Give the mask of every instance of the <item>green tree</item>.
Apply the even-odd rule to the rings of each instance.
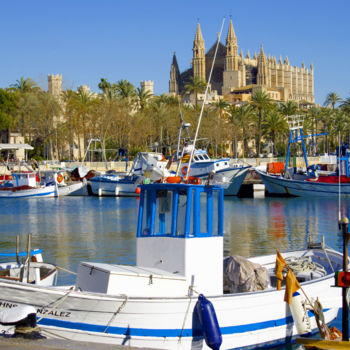
[[[148,101],[152,98],[153,95],[152,94],[150,91],[144,89],[146,88],[143,87],[141,88],[137,88],[136,91],[136,95],[138,100],[138,104],[139,104],[141,110],[143,110]]]
[[[131,100],[136,94],[135,89],[132,83],[126,80],[122,79],[115,84],[114,83],[114,88],[115,88],[118,94],[118,96],[122,98],[122,99],[126,99]]]
[[[15,84],[11,84],[10,87],[22,93],[26,93],[31,91],[33,88],[37,87],[37,83],[30,78],[26,78],[22,77],[18,80],[17,79]]]
[[[262,126],[263,117],[266,112],[271,106],[272,102],[270,98],[268,97],[267,93],[261,90],[257,91],[252,95],[250,104],[253,108],[253,109],[257,111],[258,120],[257,121],[256,143],[256,149],[257,157],[261,156],[260,155],[261,146]]]
[[[341,108],[343,112],[347,114],[349,117],[350,115],[350,97],[347,98],[343,100],[342,101],[342,102],[339,107]]]
[[[5,89],[0,89],[0,130],[6,130],[12,128],[14,125],[15,119],[15,115],[17,108],[17,100],[16,96],[13,92],[4,90]]]
[[[234,139],[233,142],[235,146],[235,154],[237,154],[237,141],[239,137],[242,139],[243,146],[242,148],[243,152],[242,156],[245,157],[248,155],[248,144],[249,140],[252,135],[252,127],[251,129],[252,121],[252,112],[251,107],[247,104],[237,107],[230,104],[228,111],[228,119],[231,124],[233,128]]]
[[[297,112],[298,108],[297,103],[294,101],[290,100],[286,102],[282,102],[279,106],[279,111],[280,111],[282,115],[286,116],[293,115]]]
[[[277,155],[276,148],[276,141],[277,135],[285,135],[288,131],[288,127],[286,119],[277,112],[273,111],[274,112],[267,113],[266,117],[262,124],[263,133],[272,141],[273,145],[273,156]]]
[[[199,94],[204,92],[206,88],[206,82],[202,80],[198,77],[191,77],[189,83],[188,81],[185,85],[185,94],[189,94],[193,93],[195,96],[195,105],[197,108],[198,104],[198,96]]]
[[[342,100],[336,92],[330,92],[327,96],[325,102],[324,101],[324,106],[328,106],[330,105],[332,106],[332,110],[336,109],[335,108],[336,103],[340,102]]]
[[[75,123],[76,129],[76,134],[78,138],[79,158],[82,159],[83,155],[83,151],[87,145],[86,141],[87,141],[88,132],[90,131],[91,121],[90,119],[92,107],[95,101],[91,93],[80,87],[73,97],[72,105],[74,109],[75,115],[76,120],[77,118],[77,123]]]

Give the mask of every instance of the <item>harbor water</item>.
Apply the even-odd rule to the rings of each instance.
[[[44,260],[76,273],[80,261],[88,261],[124,264],[135,264],[137,215],[139,198],[91,197],[60,197],[62,198],[24,199],[0,199],[0,228],[1,232],[0,253],[15,251],[16,235],[20,235],[21,250],[26,250],[27,233],[32,235],[32,248],[42,248]],[[260,196],[253,198],[226,197],[224,207],[224,255],[238,254],[246,257],[274,253],[278,248],[280,251],[306,248],[309,238],[314,242],[320,242],[323,235],[327,246],[342,252],[342,236],[338,229],[338,212],[339,204],[337,198],[267,198]],[[74,275],[64,271],[58,271],[59,284],[73,284],[75,279]],[[350,202],[343,200],[340,206],[343,215],[350,216]],[[338,317],[334,325],[341,330],[341,321]]]

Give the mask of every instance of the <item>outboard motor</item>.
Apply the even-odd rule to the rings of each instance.
[[[37,339],[46,338],[40,334],[37,326],[36,319],[36,311],[33,306],[25,305],[18,305],[8,309],[0,309],[0,324],[7,326],[15,326],[14,337],[20,337],[28,339]]]

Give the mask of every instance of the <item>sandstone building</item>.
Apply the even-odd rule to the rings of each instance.
[[[283,62],[281,56],[278,60],[273,56],[265,56],[262,44],[258,56],[256,52],[251,58],[249,51],[244,58],[242,50],[238,54],[238,45],[232,21],[230,21],[225,45],[219,42],[217,57],[214,65],[211,83],[211,90],[216,91],[218,95],[224,96],[226,100],[235,103],[243,101],[249,101],[251,94],[258,90],[264,90],[272,100],[283,101],[293,100],[299,103],[314,104],[314,73],[312,63],[308,70],[302,62],[301,67],[291,66],[287,56]],[[217,42],[205,54],[205,44],[199,23],[198,22],[193,46],[193,52],[192,67],[181,73],[174,53],[170,72],[169,93],[180,95],[184,92],[186,83],[193,77],[198,77],[206,81],[208,80]]]

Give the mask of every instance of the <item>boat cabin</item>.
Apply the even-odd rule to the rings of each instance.
[[[112,294],[123,294],[148,297],[155,296],[184,296],[192,294],[192,290],[209,295],[223,294],[223,189],[211,186],[180,184],[157,183],[149,185],[142,185],[138,217],[138,224],[136,242],[136,266],[129,266],[83,262],[79,267],[76,286],[79,290]]]
[[[24,172],[13,172],[12,175],[12,182],[14,187],[26,186],[33,187],[37,187],[37,183],[39,179],[36,172],[28,171]]]

